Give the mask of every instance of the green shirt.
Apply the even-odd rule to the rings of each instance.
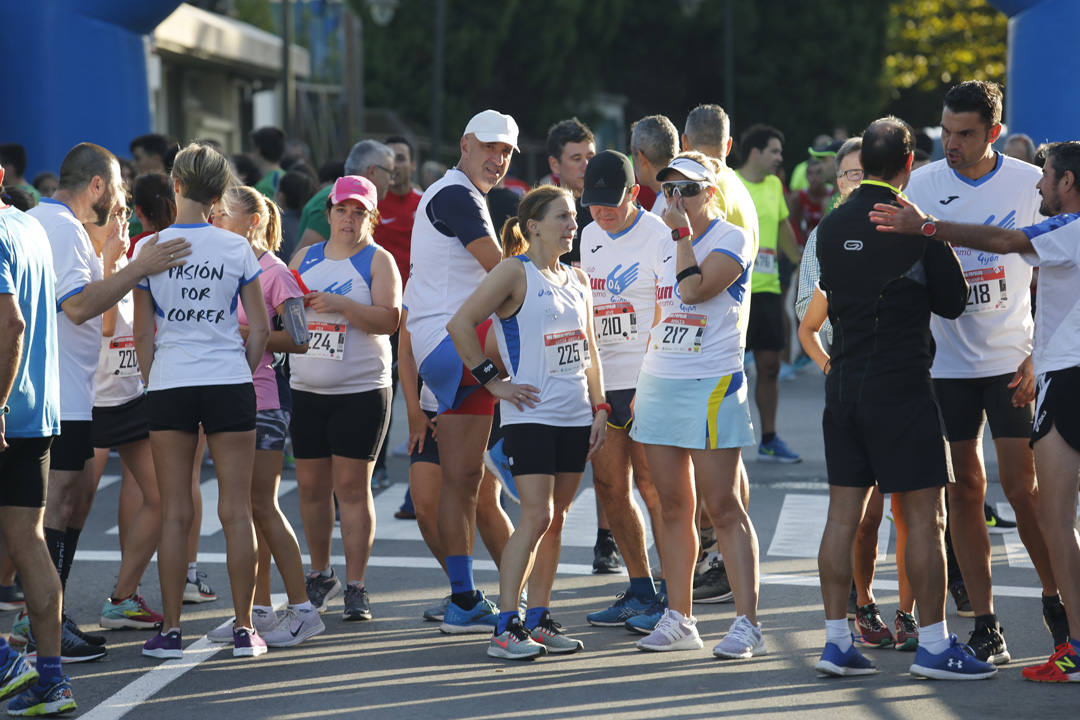
[[[281,177],[285,171],[280,169],[270,171],[265,175],[256,183],[255,188],[257,190],[269,199],[273,200],[279,182]]]
[[[777,176],[769,174],[759,183],[750,182],[739,173],[739,177],[753,199],[758,217],[760,241],[752,278],[752,292],[768,292],[780,294],[781,290],[778,262],[778,249],[779,223],[787,220],[789,213],[781,181]]]
[[[329,197],[332,186],[327,186],[315,194],[302,209],[298,229],[298,237],[302,238],[305,231],[311,229],[318,233],[325,239],[329,239],[330,229],[326,208],[326,204]]]

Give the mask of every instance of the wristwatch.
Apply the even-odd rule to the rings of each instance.
[[[928,218],[922,225],[920,229],[921,233],[924,237],[931,238],[935,236],[937,230],[936,221],[932,218]]]
[[[689,227],[684,226],[682,227],[673,229],[671,233],[672,239],[673,241],[677,241],[683,238],[691,236],[691,232]]]

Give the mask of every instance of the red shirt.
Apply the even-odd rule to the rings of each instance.
[[[411,234],[416,210],[422,194],[413,188],[405,195],[398,195],[390,190],[379,204],[380,223],[374,233],[374,241],[392,254],[398,267],[403,287],[409,276]]]
[[[810,233],[818,224],[824,216],[826,211],[824,203],[818,203],[814,201],[806,190],[799,190],[798,199],[802,213],[802,228],[795,228],[798,241],[800,245],[804,245]],[[824,202],[828,201],[827,195]]]

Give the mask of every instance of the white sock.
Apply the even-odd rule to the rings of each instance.
[[[195,583],[197,582],[197,563],[188,563],[187,580],[188,582]]]
[[[299,612],[316,612],[314,605],[308,600],[298,604],[290,604],[289,607]]]
[[[950,645],[946,623],[943,619],[941,622],[919,627],[919,645],[927,650],[930,654],[939,654],[944,652],[948,649]]]
[[[312,571],[314,572],[318,572],[319,575],[323,577],[329,577],[333,576],[333,571],[332,566],[328,566],[327,568],[319,571]]]
[[[688,619],[676,610],[672,608],[668,608],[667,612],[671,613],[672,615],[678,622],[683,623]]]
[[[723,557],[722,553],[718,552],[716,552],[715,557],[716,560],[722,563],[723,563]]]
[[[173,627],[163,631],[160,634],[163,636],[165,636],[172,632],[180,632],[180,628],[178,627]]]
[[[826,635],[826,642],[836,645],[841,652],[846,652],[853,644],[850,630],[847,619],[830,620],[826,619],[825,623]]]

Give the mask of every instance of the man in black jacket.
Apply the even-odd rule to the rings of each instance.
[[[944,486],[951,481],[940,417],[929,372],[935,350],[928,323],[932,312],[952,319],[962,314],[969,291],[958,260],[950,246],[924,239],[878,233],[867,217],[874,204],[893,202],[910,176],[915,141],[908,125],[891,116],[872,123],[864,133],[861,155],[865,178],[847,202],[826,217],[818,227],[818,256],[821,267],[820,285],[828,297],[834,340],[827,378],[823,428],[830,487],[830,508],[818,560],[826,620],[826,646],[816,669],[832,676],[876,673],[872,664],[854,649],[846,618],[847,599],[851,585],[853,540],[864,508],[875,482],[883,493],[898,493],[908,525],[907,570],[920,612],[919,648],[910,670],[913,675],[936,679],[979,679],[993,676],[995,666],[978,660],[948,633],[945,622]]]

